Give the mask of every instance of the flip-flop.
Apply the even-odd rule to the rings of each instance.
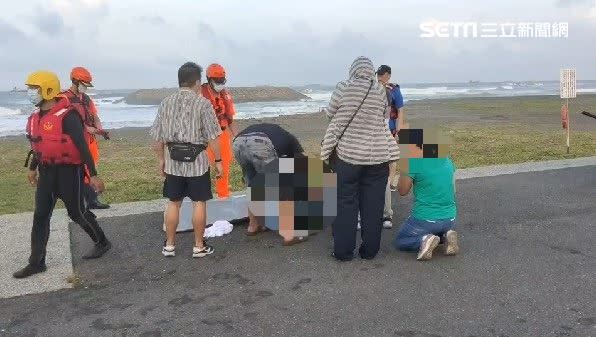
[[[301,243],[306,242],[308,239],[308,237],[294,237],[292,240],[283,242],[283,246],[292,246]]]
[[[267,231],[267,228],[263,226],[260,226],[256,231],[252,232],[247,231],[246,234],[248,236],[255,236],[259,234],[260,233]]]

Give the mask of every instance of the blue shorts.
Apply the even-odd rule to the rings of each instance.
[[[416,251],[419,249],[422,239],[425,235],[432,234],[441,237],[448,231],[455,227],[455,219],[429,220],[421,220],[417,219],[412,216],[409,216],[401,227],[394,241],[394,247],[399,250],[412,251]]]

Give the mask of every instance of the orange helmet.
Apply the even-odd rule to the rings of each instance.
[[[81,82],[87,86],[92,87],[92,78],[91,74],[86,68],[82,67],[76,67],[72,69],[71,74],[71,80],[75,80]]]
[[[225,70],[222,65],[216,64],[212,64],[208,66],[207,71],[207,78],[225,78],[226,74]]]

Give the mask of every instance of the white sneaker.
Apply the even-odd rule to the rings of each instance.
[[[433,235],[429,234],[425,236],[424,236],[417,256],[417,260],[430,260],[432,257],[433,250],[437,247],[440,241],[440,237]]]
[[[459,253],[459,249],[457,232],[453,230],[448,230],[444,237],[445,242],[444,247],[445,251],[444,252],[445,255],[455,255]]]
[[[214,248],[213,247],[205,244],[203,248],[195,247],[193,247],[193,251],[192,256],[194,258],[199,258],[204,257],[213,253],[214,252]]]
[[[388,218],[385,218],[383,221],[383,228],[387,229],[391,229],[393,226],[392,219]]]
[[[167,245],[165,241],[162,250],[162,254],[166,257],[174,257],[175,255],[175,246],[173,245]]]

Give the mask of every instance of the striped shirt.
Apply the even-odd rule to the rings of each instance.
[[[177,92],[167,97],[161,102],[154,122],[150,132],[155,141],[166,143],[173,142],[189,142],[195,144],[206,144],[220,135],[221,131],[211,103],[206,99],[187,88],[182,88]],[[175,161],[170,158],[169,152],[166,145],[165,154],[165,173],[176,176],[189,177],[201,176],[207,172],[209,168],[208,158],[205,150],[199,154],[195,162],[185,162]]]
[[[350,71],[350,77],[348,81],[340,82],[333,93],[326,113],[330,121],[323,140],[321,150],[321,159],[327,160],[334,149],[341,160],[354,165],[374,165],[399,159],[399,150],[397,142],[390,132],[386,119],[388,108],[388,103],[385,88],[377,83],[372,63],[368,58],[360,57],[353,62]],[[352,116],[355,116],[352,122],[347,126]],[[356,111],[361,102],[362,104],[360,110]],[[344,129],[343,137],[338,139]],[[370,92],[366,95],[370,87]]]

